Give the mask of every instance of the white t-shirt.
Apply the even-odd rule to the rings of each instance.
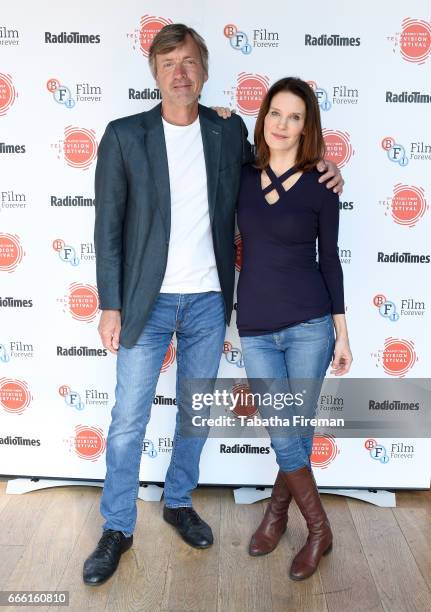
[[[199,116],[191,125],[179,126],[168,123],[163,118],[163,125],[167,149],[171,202],[171,227],[167,266],[160,293],[195,293],[221,290],[216,266],[209,214],[207,188],[207,178]],[[163,176],[157,180],[165,180]]]

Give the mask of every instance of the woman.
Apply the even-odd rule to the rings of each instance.
[[[256,163],[243,169],[238,208],[238,224],[243,243],[243,262],[238,285],[238,327],[248,379],[284,379],[293,387],[300,378],[316,380],[317,395],[308,400],[308,412],[314,413],[323,379],[332,357],[332,373],[339,376],[348,372],[352,361],[344,313],[343,278],[337,247],[339,206],[338,196],[318,182],[319,174],[314,166],[325,155],[318,104],[314,93],[306,82],[292,77],[279,80],[269,90],[261,106],[255,129]],[[330,551],[332,546],[332,532],[320,499],[311,468],[312,432],[307,435],[294,434],[268,429],[279,468],[271,499],[262,522],[251,538],[249,553],[254,556],[265,554],[274,550],[286,528],[288,507],[293,497],[305,519],[309,530],[307,542],[293,560],[289,576],[295,580],[306,579],[314,573],[322,556]],[[318,263],[316,259],[316,238],[318,242]]]

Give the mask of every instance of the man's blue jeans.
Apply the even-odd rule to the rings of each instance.
[[[249,379],[280,379],[286,381],[286,386],[282,382],[277,386],[292,393],[302,393],[305,386],[307,391],[304,395],[304,406],[300,409],[291,410],[291,414],[302,415],[312,418],[315,414],[322,384],[334,350],[334,332],[332,318],[329,314],[270,334],[242,337],[241,341],[246,372]],[[312,432],[304,434],[304,429],[297,433],[293,430],[284,431],[277,427],[269,427],[268,431],[280,470],[285,471],[294,471],[304,466],[310,467],[310,457],[312,450],[313,437]],[[277,415],[276,410],[271,415]]]
[[[190,410],[190,406],[183,406],[179,385],[180,380],[199,378],[216,378],[222,352],[225,333],[225,315],[223,298],[220,292],[189,294],[160,294],[142,333],[135,346],[130,349],[120,346],[117,358],[116,402],[112,410],[112,417],[107,440],[106,463],[107,470],[100,509],[105,521],[103,528],[121,531],[126,535],[133,534],[136,521],[136,502],[139,485],[139,471],[142,453],[142,447],[161,368],[168,346],[175,331],[177,337],[177,420],[171,459],[165,482],[164,494],[166,507],[192,506],[191,491],[198,485],[200,456],[207,436],[181,436],[180,417],[183,410]]]

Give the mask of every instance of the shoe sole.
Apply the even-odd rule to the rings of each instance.
[[[205,545],[196,545],[189,542],[181,533],[177,528],[176,525],[163,516],[163,520],[174,528],[175,531],[181,538],[186,543],[190,546],[196,549],[200,549],[200,550],[209,548],[214,544],[212,543]]]

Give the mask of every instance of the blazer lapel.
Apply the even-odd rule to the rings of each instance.
[[[222,134],[221,136],[222,129],[220,125],[212,119],[210,113],[206,107],[199,105],[199,113],[204,154],[206,167],[207,179],[207,188],[210,220],[212,224],[217,196],[217,194],[220,161]]]
[[[160,210],[165,228],[167,238],[168,240],[170,235],[171,215],[171,202],[169,176],[169,171],[165,139],[161,115],[161,106],[159,103],[151,112],[146,114],[146,120],[143,126],[145,129],[145,141],[148,160],[154,180],[154,188],[157,195],[157,203]]]

